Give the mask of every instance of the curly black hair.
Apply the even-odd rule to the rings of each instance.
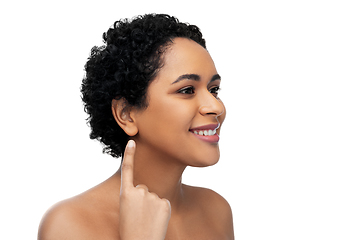
[[[162,57],[168,46],[172,45],[172,40],[177,37],[181,37],[190,39],[198,43],[206,49],[205,41],[202,36],[202,34],[197,26],[179,22],[177,18],[162,14],[147,14],[142,16],[138,16],[132,19],[123,19],[115,22],[114,24],[103,36],[104,45],[99,47],[96,46],[91,49],[91,53],[85,66],[86,73],[81,86],[82,99],[84,103],[84,110],[89,115],[87,121],[91,128],[90,138],[99,140],[104,145],[103,152],[117,158],[122,156],[129,137],[119,126],[112,115],[111,104],[113,99],[124,99],[128,106],[142,109],[147,107],[146,95],[148,86],[156,76],[163,64]]]

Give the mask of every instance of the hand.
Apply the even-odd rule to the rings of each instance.
[[[122,164],[121,169],[120,205],[119,220],[119,231],[121,240],[164,240],[171,214],[171,207],[170,202],[166,199],[161,199],[154,193],[150,193],[145,185],[139,185],[135,187],[133,181],[135,145],[134,141],[130,140],[126,147]]]

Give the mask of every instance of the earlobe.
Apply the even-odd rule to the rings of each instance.
[[[132,108],[127,106],[126,101],[124,98],[118,100],[113,98],[112,103],[112,110],[113,116],[116,121],[118,124],[124,131],[128,136],[134,136],[138,133],[138,129],[134,120],[131,115]]]

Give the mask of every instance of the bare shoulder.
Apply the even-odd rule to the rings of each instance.
[[[200,203],[203,208],[207,210],[215,209],[216,211],[214,212],[219,212],[224,213],[231,214],[231,208],[229,204],[226,199],[216,192],[210,189],[198,187],[196,187],[184,185],[184,186],[189,194],[196,199],[197,204],[199,204]]]
[[[79,206],[76,199],[69,199],[58,203],[49,209],[45,214],[40,224],[38,235],[38,240],[45,240],[49,239],[53,240],[60,239],[87,239],[85,238],[91,239],[91,236],[87,230],[86,221],[86,212],[81,208]],[[76,236],[76,238],[73,237]]]
[[[210,189],[197,187],[188,186],[184,185],[187,191],[195,200],[194,202],[198,207],[202,209],[204,215],[214,223],[214,226],[219,227],[222,232],[226,232],[228,239],[234,239],[233,220],[231,207],[227,200],[219,194],[214,191]]]
[[[107,196],[100,191],[96,190],[89,190],[89,191],[69,199],[59,202],[48,210],[45,214],[40,224],[38,234],[38,240],[76,239],[79,240],[84,239],[88,240],[95,239],[99,239],[99,235],[103,239],[114,239],[114,235],[117,235],[117,215],[113,215],[116,210],[117,205],[111,203],[115,201],[109,201]]]

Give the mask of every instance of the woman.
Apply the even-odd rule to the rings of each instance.
[[[176,18],[165,15],[150,14],[138,17],[131,21],[125,20],[116,22],[103,37],[106,46],[93,48],[89,59],[85,67],[86,73],[82,86],[83,99],[91,128],[90,138],[98,140],[104,144],[104,151],[115,157],[123,157],[122,166],[116,173],[104,182],[77,196],[59,203],[50,209],[44,217],[39,229],[39,240],[56,239],[148,239],[217,239],[234,239],[232,217],[230,206],[221,196],[211,190],[184,185],[181,181],[182,174],[187,166],[205,167],[215,164],[219,159],[219,129],[225,117],[225,108],[218,96],[221,79],[207,50],[201,33],[196,26],[180,23]]]

